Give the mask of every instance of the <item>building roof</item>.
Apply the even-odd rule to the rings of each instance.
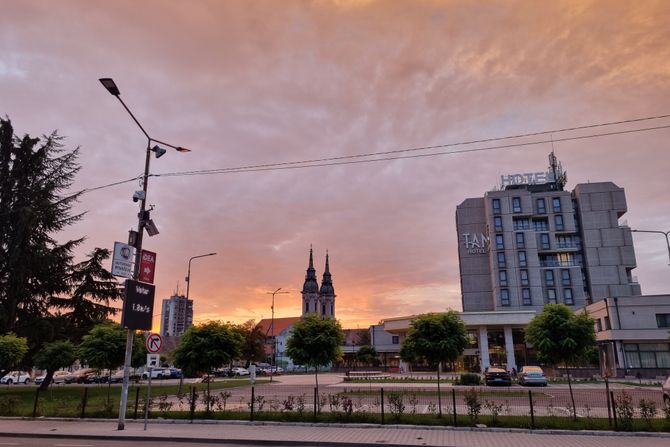
[[[260,320],[257,325],[261,329],[262,333],[268,336],[274,336],[279,334],[287,328],[295,323],[301,319],[301,317],[283,317],[281,318],[274,318],[274,328],[272,331],[272,319],[268,319],[270,318]]]

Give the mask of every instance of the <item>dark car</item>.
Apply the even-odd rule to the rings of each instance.
[[[488,386],[494,385],[498,385],[511,386],[512,381],[510,373],[503,369],[499,368],[489,368],[485,374],[485,384]]]

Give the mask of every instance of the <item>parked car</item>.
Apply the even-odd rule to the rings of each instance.
[[[86,376],[83,383],[107,383],[109,380],[109,370],[97,370]]]
[[[487,386],[496,385],[500,385],[511,386],[511,378],[510,374],[506,370],[499,368],[489,368],[485,374],[485,383]]]
[[[109,379],[111,383],[122,383],[124,375],[124,370],[125,369],[121,368],[112,373]],[[140,378],[135,369],[131,369],[129,375],[129,380],[137,382]]]
[[[81,369],[74,371],[70,373],[64,377],[64,383],[70,384],[73,383],[87,383],[88,379],[88,376],[93,374],[93,369],[89,368],[81,368]]]
[[[26,384],[30,383],[31,378],[29,373],[24,371],[11,371],[0,379],[0,383],[5,384],[15,384],[22,383]]]
[[[663,398],[666,408],[670,408],[670,377],[669,375],[662,387],[663,394]]]
[[[170,373],[169,369],[160,367],[161,368],[152,368],[151,373],[151,378],[154,379],[163,379],[170,378]],[[142,373],[141,378],[144,379],[148,379],[149,377],[149,371],[146,371]]]
[[[169,374],[169,378],[181,378],[183,375],[181,369],[173,367],[169,367],[168,369],[167,367]]]
[[[68,371],[55,371],[52,378],[51,383],[52,384],[64,383],[65,379],[66,376],[70,374]],[[43,382],[46,377],[46,373],[35,378],[35,384],[39,385]]]
[[[240,367],[233,367],[231,370],[231,375],[236,376],[245,376],[250,374],[248,370],[244,368]]]
[[[531,384],[543,386],[547,386],[547,380],[545,375],[543,371],[540,367],[534,366],[523,366],[519,372],[517,376],[518,382],[521,385],[531,385]]]

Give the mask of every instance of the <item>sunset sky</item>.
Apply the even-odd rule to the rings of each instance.
[[[327,249],[336,293],[336,314],[345,327],[365,327],[387,317],[461,308],[454,209],[464,198],[480,196],[497,185],[501,174],[543,171],[552,147],[568,173],[568,189],[581,182],[612,181],[626,190],[629,210],[624,218],[632,228],[670,231],[670,128],[561,142],[567,137],[670,125],[670,118],[561,133],[564,128],[670,114],[670,1],[640,1],[330,1],[52,1],[0,0],[0,114],[10,117],[17,134],[41,135],[58,129],[69,148],[81,146],[81,167],[73,190],[96,187],[138,176],[143,171],[146,139],[116,99],[101,86],[97,78],[113,77],[123,98],[153,138],[193,149],[187,155],[173,151],[150,163],[152,175],[341,157],[495,138],[553,130],[552,134],[462,146],[449,146],[383,156],[422,155],[538,141],[545,143],[487,150],[353,164],[197,175],[158,176],[150,178],[148,197],[160,235],[145,239],[145,248],[157,252],[157,304],[177,290],[184,293],[188,258],[213,251],[219,255],[193,261],[191,291],[197,322],[212,319],[240,321],[270,317],[270,291],[281,287],[291,293],[277,296],[276,317],[300,315],[302,287],[311,243],[320,282]],[[140,185],[136,181],[85,193],[75,211],[87,211],[84,219],[61,234],[60,238],[88,237],[77,253],[78,262],[95,247],[113,248],[114,241],[126,241],[128,230],[136,227],[138,207],[131,198]],[[663,235],[636,234],[637,276],[645,294],[670,293],[668,255]]]

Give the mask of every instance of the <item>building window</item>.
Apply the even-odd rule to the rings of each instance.
[[[573,292],[571,288],[565,288],[564,290],[563,288],[563,293],[564,303],[567,305],[574,305]]]
[[[499,284],[501,287],[505,287],[508,285],[507,278],[507,271],[505,270],[500,270],[499,273]]]
[[[556,290],[554,289],[547,289],[547,302],[550,303],[556,303]]]
[[[495,236],[496,244],[496,249],[504,249],[504,238],[502,234],[498,234]]]
[[[596,332],[601,332],[602,330],[602,324],[600,319],[598,319],[594,322],[596,323],[596,328],[595,326]]]
[[[513,197],[512,200],[512,205],[513,211],[514,213],[518,213],[522,212],[521,204],[521,200],[520,197]]]
[[[608,316],[606,316],[603,318],[605,329],[606,330],[611,330],[611,326],[610,319]]]
[[[500,216],[495,216],[494,219],[494,225],[495,231],[501,231],[503,230],[502,217]]]
[[[545,270],[545,285],[549,287],[551,287],[555,286],[554,275],[554,274],[553,270]]]
[[[670,345],[667,343],[642,343],[638,344],[624,344],[624,348],[627,368],[666,368],[670,367]]]
[[[505,252],[499,252],[498,254],[497,252],[498,267],[501,268],[505,268],[506,266]]]
[[[524,251],[519,251],[518,254],[519,263],[519,267],[526,267],[527,265],[526,252]]]
[[[305,312],[308,313],[309,313],[309,302],[306,302],[305,305]]]
[[[501,305],[504,306],[510,306],[509,291],[508,289],[501,289],[500,293],[501,299]]]
[[[396,345],[399,344],[399,336],[395,335],[393,335],[392,338],[392,344]]]
[[[530,220],[527,218],[513,218],[513,228],[515,231],[524,230],[529,230],[530,228]]]
[[[559,197],[554,197],[552,200],[553,211],[556,213],[557,212],[561,212],[561,202]]]
[[[516,233],[516,248],[519,249],[524,249],[525,247],[525,240],[524,233]]]
[[[542,218],[534,220],[533,221],[533,227],[535,231],[547,231],[549,230],[548,221],[546,218]]]
[[[542,233],[540,236],[541,244],[541,248],[545,250],[550,249],[550,243],[549,234],[545,233]]]
[[[561,269],[562,285],[565,286],[569,286],[571,285],[571,281],[570,272],[568,269],[563,269],[562,271]]]
[[[656,314],[657,326],[659,328],[670,328],[670,314]]]
[[[556,215],[554,216],[555,222],[555,227],[556,231],[563,231],[564,229],[564,225],[563,216],[561,215]]]
[[[520,270],[520,282],[522,286],[527,286],[529,285],[529,281],[528,270]]]
[[[496,214],[501,214],[501,203],[500,199],[492,199],[492,203],[493,213]]]
[[[537,206],[537,213],[540,214],[546,214],[546,210],[545,199],[543,198],[538,198],[536,202]]]
[[[524,306],[528,306],[532,305],[531,294],[530,289],[526,288],[522,288],[522,301]]]

